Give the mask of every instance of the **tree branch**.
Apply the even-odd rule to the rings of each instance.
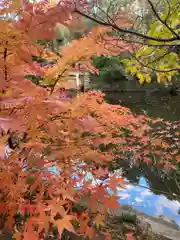
[[[80,15],[97,23],[100,25],[113,28],[113,29],[123,33],[133,35],[147,40],[151,40],[159,42],[163,42],[163,43],[176,41],[180,39],[179,36],[174,37],[170,38],[157,38],[153,37],[137,32],[133,30],[122,28],[118,26],[115,24],[114,24],[107,22],[103,22],[86,14],[87,13],[84,13],[77,9],[76,8],[74,12],[79,14]]]
[[[7,66],[7,61],[6,63],[7,59],[7,56],[8,50],[7,46],[5,47],[4,52],[4,64],[5,62],[4,67],[4,76],[6,82],[8,77]],[[8,40],[6,43],[6,45],[8,44]]]
[[[59,80],[67,70],[68,69],[64,69],[57,77],[57,78],[54,83],[51,87],[50,95],[51,94],[52,94]]]
[[[176,71],[180,71],[180,68],[174,68],[167,70],[162,70],[152,67],[147,64],[147,65],[140,61],[135,55],[130,52],[128,52],[132,55],[133,59],[134,57],[136,61],[142,66],[146,68],[148,68],[155,72],[163,73],[167,73]]]

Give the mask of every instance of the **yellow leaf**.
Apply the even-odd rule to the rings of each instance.
[[[138,73],[137,76],[139,79],[139,83],[142,84],[144,83],[145,79],[143,74],[142,73]]]
[[[146,84],[147,83],[151,83],[151,77],[150,76],[146,74],[145,77]]]
[[[131,74],[134,75],[136,74],[137,70],[137,68],[136,67],[132,67],[131,70]]]
[[[159,74],[157,74],[157,82],[160,83],[161,83],[161,75]]]
[[[171,82],[172,76],[170,75],[167,76],[168,82]]]

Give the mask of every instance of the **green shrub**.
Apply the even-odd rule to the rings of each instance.
[[[108,83],[120,81],[127,80],[132,80],[135,78],[125,73],[125,71],[124,67],[122,63],[120,63],[120,57],[108,57],[102,56],[100,57],[94,57],[93,59],[93,63],[96,68],[99,69],[100,72],[99,79]]]

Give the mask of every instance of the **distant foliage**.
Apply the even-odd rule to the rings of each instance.
[[[93,64],[98,70],[99,68],[99,80],[101,80],[107,83],[120,82],[126,80],[132,79],[132,76],[131,76],[125,72],[125,68],[121,62],[120,64],[119,57],[110,57],[102,56],[100,57],[94,57],[93,60]]]

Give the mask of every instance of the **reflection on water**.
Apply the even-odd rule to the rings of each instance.
[[[143,212],[148,215],[153,216],[166,215],[169,219],[174,220],[180,227],[180,214],[179,216],[178,211],[180,208],[180,202],[179,202],[175,200],[169,200],[166,196],[162,195],[157,195],[152,192],[148,187],[149,187],[148,183],[144,177],[140,177],[139,182],[140,186],[136,186],[129,184],[127,188],[125,189],[121,189],[117,195],[121,197],[120,198],[119,202],[122,204],[126,204],[135,208],[138,212]],[[141,186],[147,187],[146,189]]]
[[[117,165],[113,167],[109,167],[111,171],[115,171],[117,169],[122,169],[122,176],[128,179],[129,183],[135,185],[139,184],[140,178],[144,177],[148,183],[149,187],[150,187],[152,192],[157,195],[162,194],[165,196],[170,200],[176,200],[180,201],[180,164],[177,164],[177,168],[175,169],[164,169],[152,164],[147,164],[142,162],[138,162],[133,164],[127,159],[125,160],[121,159],[117,159],[116,161]]]

